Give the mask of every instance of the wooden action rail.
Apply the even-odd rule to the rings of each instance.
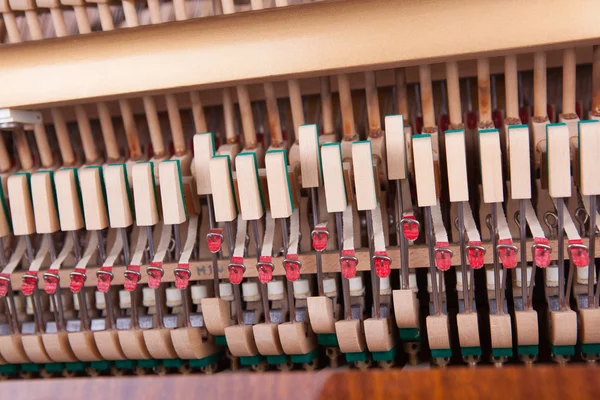
[[[213,280],[212,259],[189,261],[191,274],[189,281],[202,280]],[[428,249],[426,245],[409,246],[409,268],[429,268],[428,261]],[[327,251],[322,253],[323,273],[339,273],[339,251]],[[316,266],[314,253],[299,254],[299,260],[302,265],[302,274],[316,274]],[[358,259],[357,271],[370,271],[369,248],[356,249],[355,255]],[[126,267],[122,265],[113,266],[114,277],[111,284],[118,285],[124,285],[124,271]],[[229,277],[228,266],[230,262],[226,257],[218,260],[219,270],[219,279],[227,281]],[[175,282],[175,277],[172,271],[177,267],[177,263],[165,263],[163,267],[165,272],[162,282]],[[249,257],[244,261],[247,268],[243,278],[257,277],[256,261]],[[398,246],[387,248],[392,261],[391,269],[400,269],[400,258]],[[273,257],[272,261],[274,266],[273,276],[285,276],[285,271],[283,267],[283,257]],[[96,272],[100,267],[88,267],[88,278],[85,282],[85,287],[96,287],[97,283]],[[21,289],[23,271],[17,271],[11,274],[11,284],[14,291]],[[72,269],[65,267],[59,271],[61,288],[69,288],[69,275]],[[449,249],[453,251],[455,255],[451,260],[453,266],[460,266],[459,244],[450,244]],[[484,264],[492,264],[492,243],[483,243],[482,245],[486,250]],[[549,240],[549,244],[554,250],[549,257],[553,261],[557,260],[557,240]],[[596,237],[595,257],[600,257],[600,237]],[[139,283],[147,283],[148,279],[147,274],[143,273]],[[531,238],[526,241],[528,250],[535,243]],[[527,261],[532,262],[531,252],[527,250]],[[43,287],[44,283],[40,282],[39,287]],[[583,244],[588,244],[586,238]]]
[[[195,97],[191,98],[188,92],[171,93],[176,102],[182,110],[197,108],[198,103],[204,107],[221,106],[223,102],[223,88],[208,88],[198,92],[193,92]],[[316,78],[312,77],[297,80],[302,97],[321,94],[323,82],[326,82],[331,94],[339,92],[338,82],[335,76],[324,76]],[[131,98],[127,97],[132,112],[137,115],[148,114],[146,107],[146,99],[150,98],[154,100],[156,111],[165,113],[169,108],[164,96]],[[387,69],[375,71],[376,86],[380,90],[384,88],[390,88],[396,85],[396,70]],[[456,62],[458,77],[462,79],[477,76],[477,63],[475,59],[470,59]],[[265,82],[274,91],[268,95],[274,99],[289,99],[289,93],[287,81]],[[250,102],[267,101],[267,96],[262,84],[249,84],[247,89]],[[532,53],[526,53],[513,56],[516,61],[517,71],[531,71],[534,66]],[[593,60],[593,50],[590,46],[576,48],[576,56],[578,65],[584,65],[591,64]],[[350,90],[365,90],[365,73],[351,73],[347,74]],[[562,57],[562,49],[546,52],[548,68],[560,68],[563,62]],[[495,57],[490,59],[490,75],[505,74],[505,64],[504,57]],[[47,104],[32,104],[23,108],[34,109],[41,112],[43,121],[47,123],[54,120],[54,114],[47,108]],[[81,102],[65,100],[65,104],[75,103],[85,110],[89,118],[99,118],[99,111],[95,103],[78,104]],[[447,76],[444,64],[433,64],[431,68],[431,76],[433,81],[445,80]],[[118,101],[108,101],[104,103],[108,112],[115,118],[121,115],[120,103],[123,99],[119,96]],[[406,77],[404,84],[413,84],[419,81],[418,67],[403,68]],[[76,121],[77,117],[74,109],[70,107],[62,107],[62,116],[66,122]],[[406,101],[410,96],[406,93],[402,97]],[[408,121],[408,109],[403,114]],[[238,100],[234,95],[232,100]]]
[[[255,12],[205,18],[200,21],[192,20],[4,46],[0,47],[0,74],[5,95],[0,102],[0,108],[96,99],[202,88],[245,83],[267,78],[301,77],[354,71],[392,68],[459,59],[469,59],[560,48],[569,42],[569,47],[592,45],[600,35],[600,28],[593,17],[600,12],[600,3],[593,0],[533,0],[526,3],[469,0],[445,1],[394,0],[383,2],[361,0],[352,2],[335,1],[272,9]],[[532,21],[516,15],[535,15],[536,29],[532,29]],[[448,22],[461,21],[452,26],[452,35],[447,34]],[[377,21],[378,29],[374,29],[363,21]]]

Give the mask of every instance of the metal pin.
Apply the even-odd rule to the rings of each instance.
[[[293,282],[286,279],[287,292],[288,298],[288,302],[289,316],[290,322],[295,322],[295,300],[294,295]],[[289,236],[287,224],[287,219],[281,219],[281,224],[282,238],[284,250],[284,255],[287,256],[287,252],[289,244]]]
[[[557,235],[558,257],[557,261],[558,265],[559,295],[559,303],[562,310],[566,309],[565,298],[565,282],[564,271],[565,267],[564,262],[564,233],[563,229],[564,223],[564,204],[562,198],[556,198],[557,220]]]
[[[344,318],[347,320],[351,319],[352,316],[351,311],[351,303],[349,289],[349,284],[348,280],[342,276],[341,279],[343,296],[344,308]],[[335,213],[336,225],[337,236],[338,242],[338,248],[340,257],[342,257],[343,247],[343,232],[342,217],[342,213],[338,212]]]
[[[324,295],[323,283],[322,260],[322,256],[320,251],[316,251],[316,267],[317,275],[318,291],[320,297]],[[313,215],[313,230],[318,224],[318,217],[317,194],[317,189],[313,187],[310,192],[311,196],[311,203]]]
[[[595,252],[596,222],[596,196],[592,195],[590,198],[590,213],[589,218],[590,222],[589,229],[589,245],[590,263],[588,269],[588,308],[594,308],[598,306],[597,299],[594,295],[595,262]]]
[[[435,257],[434,253],[435,241],[433,229],[433,225],[431,211],[431,207],[425,207],[425,217],[427,240],[429,260],[429,266],[431,277],[434,315],[441,315],[441,308],[439,302],[439,298],[440,296],[438,292],[437,281],[437,270],[435,264]]]
[[[218,260],[218,253],[212,253],[213,278],[213,282],[215,297],[220,297],[219,269]],[[211,194],[208,194],[207,199],[208,210],[209,226],[210,230],[214,229],[215,225],[215,220],[213,206],[213,199]]]
[[[462,202],[457,202],[458,219],[458,227],[460,248],[461,271],[463,283],[463,300],[465,304],[465,312],[470,313],[472,310],[472,303],[468,300],[470,300],[470,291],[469,286],[470,286],[468,270],[467,269],[467,257],[466,252],[467,252],[465,240],[464,212],[464,211]]]

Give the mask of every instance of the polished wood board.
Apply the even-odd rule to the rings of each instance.
[[[523,399],[565,399],[576,398],[580,400],[596,398],[600,392],[600,370],[592,365],[579,364],[563,367],[553,365],[535,366],[531,368],[516,366],[502,368],[484,367],[472,369],[464,367],[441,369],[404,369],[360,371],[352,370],[324,370],[315,372],[267,373],[227,372],[211,375],[73,378],[41,380],[13,380],[0,383],[0,398],[21,399],[85,398],[89,400],[98,399],[178,399],[183,398],[264,400],[275,399],[344,399],[348,400],[364,398],[377,399],[500,399],[504,400]]]

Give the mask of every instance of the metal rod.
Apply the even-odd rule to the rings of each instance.
[[[101,230],[96,230],[97,240],[98,244],[97,242],[98,255],[100,260],[100,264],[102,264],[106,258],[103,235]]]
[[[467,268],[467,252],[465,240],[464,212],[463,207],[463,202],[457,202],[458,220],[458,225],[460,248],[461,271],[463,283],[463,300],[465,304],[465,312],[470,313],[472,310],[472,305],[469,301],[470,297],[469,282],[469,276]]]
[[[147,239],[149,252],[149,261],[152,261],[154,257],[155,253],[155,248],[154,244],[153,231],[152,226],[145,226],[146,231],[147,235]]]
[[[218,253],[212,253],[213,278],[213,282],[215,297],[220,297],[219,267],[218,262]],[[211,194],[208,194],[207,197],[208,213],[209,223],[209,228],[210,230],[214,229],[215,225],[213,205],[213,199]]]
[[[177,261],[181,255],[181,238],[179,229],[179,225],[173,225],[174,236],[175,242],[175,255]]]
[[[105,292],[104,293],[105,304],[105,308],[107,312],[107,316],[106,318],[110,330],[114,330],[116,327],[114,312],[114,308],[110,289],[109,291]]]
[[[54,262],[56,259],[56,250],[52,234],[51,235],[50,233],[45,235],[48,243],[49,249],[49,253],[51,262]]]
[[[76,262],[79,262],[81,258],[81,254],[78,235],[76,231],[71,231],[71,233],[73,244],[73,253],[75,257]]]
[[[435,264],[435,256],[434,252],[435,242],[433,230],[433,225],[431,211],[431,207],[424,207],[425,214],[425,218],[427,235],[427,240],[429,260],[429,267],[431,276],[432,288],[433,305],[434,311],[434,315],[441,315],[441,309],[439,306],[439,296],[437,284],[437,270]]]
[[[240,289],[240,285],[238,284],[233,284],[234,296],[234,302],[236,313],[236,317],[238,325],[244,325],[242,313],[241,294]]]
[[[558,271],[559,295],[559,303],[561,308],[564,309],[565,307],[565,279],[564,275],[565,271],[564,260],[564,232],[563,228],[564,224],[564,206],[562,198],[556,198],[557,220],[558,256],[557,257]]]
[[[589,258],[590,261],[588,269],[588,308],[596,308],[597,306],[596,299],[594,295],[595,262],[595,249],[596,225],[596,196],[592,195],[590,198],[590,212],[589,219],[590,217],[589,231],[588,235],[589,237],[589,241],[588,245],[590,257]]]
[[[290,322],[295,322],[296,317],[295,306],[295,299],[294,295],[293,282],[286,280],[287,292],[288,300],[289,318]],[[284,257],[287,257],[287,253],[289,244],[289,234],[287,224],[287,217],[281,220],[282,239],[284,250]]]
[[[88,320],[89,322],[87,311],[87,300],[85,294],[85,287],[78,292],[78,297],[80,309],[80,331],[87,331],[88,329]]]
[[[28,260],[29,264],[30,264],[33,262],[34,258],[34,251],[30,235],[25,235],[26,248]]]
[[[374,239],[372,214],[371,210],[366,210],[366,214],[368,237],[369,244],[370,266],[371,281],[372,285],[372,290],[374,310],[374,315],[376,319],[380,319],[380,294],[379,289],[380,285],[379,276],[376,274],[373,256],[374,255],[373,242]]]
[[[324,296],[323,282],[322,261],[321,252],[316,250],[316,266],[317,276],[318,290],[319,296]],[[310,192],[311,200],[311,205],[313,213],[313,230],[318,224],[318,216],[317,193],[317,188],[312,187]]]
[[[3,268],[4,267],[7,265],[7,261],[5,251],[4,242],[2,237],[0,237],[0,264]]]
[[[521,259],[521,285],[522,299],[524,307],[528,304],[528,283],[527,270],[526,245],[526,226],[525,203],[526,200],[521,199],[519,202],[519,223],[520,237]],[[533,257],[532,262],[535,266],[535,257]]]
[[[498,244],[497,231],[497,203],[490,203],[491,211],[491,218],[492,220],[491,225],[492,248],[494,249],[493,260],[494,276],[495,284],[496,314],[501,315],[504,310],[503,305],[497,304],[502,301],[501,292],[501,280],[500,273],[499,252],[497,248]]]
[[[408,242],[404,234],[404,227],[401,221],[403,216],[403,199],[402,195],[401,180],[396,181],[397,196],[398,218],[398,225],[400,236],[399,241],[401,269],[401,288],[405,290],[409,289],[409,278],[408,255]]]
[[[228,253],[230,260],[233,256],[233,240],[231,222],[226,222],[225,225],[226,236],[228,249]]]
[[[120,233],[122,237],[123,247],[123,257],[125,266],[128,266],[130,261],[130,251],[128,237],[126,228],[119,228]]]

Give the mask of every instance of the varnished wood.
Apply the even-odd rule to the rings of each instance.
[[[389,371],[372,370],[365,372],[355,371],[325,370],[317,372],[300,372],[284,373],[280,372],[258,373],[241,372],[204,376],[200,375],[184,376],[105,377],[39,380],[28,381],[16,380],[2,383],[3,392],[13,400],[64,398],[66,391],[74,398],[103,399],[158,398],[199,398],[265,400],[286,398],[302,400],[323,399],[339,399],[350,400],[366,398],[375,399],[459,399],[464,400],[484,398],[494,400],[543,398],[548,399],[595,399],[600,388],[597,369],[580,364],[563,368],[547,365],[530,368],[516,367],[494,368],[490,367],[411,370],[394,369]]]
[[[515,0],[500,3],[493,1],[462,0],[450,2],[407,0],[380,2],[373,0],[361,0],[352,2],[332,1],[246,13],[155,25],[6,46],[0,49],[0,68],[5,92],[0,107],[8,107],[115,96],[133,93],[147,93],[172,89],[193,89],[231,82],[245,83],[267,77],[297,77],[361,69],[380,69],[411,65],[427,60],[432,61],[492,55],[517,49],[553,48],[568,41],[574,46],[588,44],[600,37],[600,28],[593,17],[600,12],[600,4],[593,0],[534,0],[523,4]],[[480,15],[493,15],[496,21],[511,21],[511,24],[494,24]],[[398,41],[397,37],[412,37],[416,29],[420,32],[415,41]],[[454,26],[452,35],[447,35],[447,21],[462,21]],[[535,19],[514,19],[516,9],[520,15],[535,15]],[[363,21],[377,21],[378,29],[374,29]],[[281,35],[293,38],[293,45]],[[101,74],[104,79],[88,79]],[[561,25],[561,29],[546,29]],[[315,46],[316,31],[319,45]],[[30,86],[36,90],[22,90]]]

